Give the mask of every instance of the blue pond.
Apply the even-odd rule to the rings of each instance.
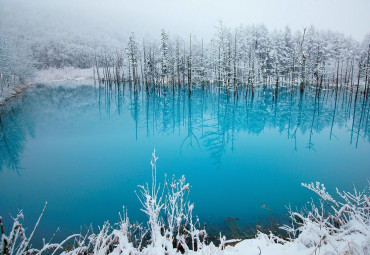
[[[80,226],[92,224],[95,228],[106,220],[116,222],[124,204],[131,220],[146,221],[134,191],[141,185],[151,180],[151,153],[155,147],[158,159],[157,179],[163,183],[165,178],[180,177],[184,174],[191,186],[190,200],[195,203],[195,214],[212,229],[219,231],[227,218],[237,218],[240,226],[253,226],[267,217],[284,219],[287,205],[302,207],[314,194],[302,187],[300,183],[320,181],[325,184],[329,192],[334,192],[336,187],[342,190],[350,190],[354,184],[359,187],[367,186],[370,175],[370,145],[369,102],[363,103],[361,96],[356,102],[345,92],[324,91],[315,101],[315,92],[296,93],[292,95],[282,88],[277,98],[272,101],[272,91],[267,88],[258,89],[253,97],[241,92],[239,98],[227,97],[223,92],[216,89],[195,89],[190,99],[183,89],[158,93],[151,91],[150,96],[144,91],[135,94],[129,85],[96,86],[90,81],[83,85],[65,81],[65,84],[38,85],[1,109],[0,174],[0,215],[4,218],[6,230],[10,228],[10,215],[15,216],[19,207],[24,210],[26,226],[32,227],[36,221],[46,200],[48,205],[36,235],[36,243],[43,237],[50,238],[59,226],[57,238],[80,231]]]

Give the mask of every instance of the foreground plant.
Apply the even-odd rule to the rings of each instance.
[[[289,236],[289,240],[302,244],[308,248],[314,248],[315,252],[324,246],[329,246],[337,253],[349,254],[353,253],[358,254],[370,254],[370,191],[369,186],[360,192],[354,187],[352,192],[340,192],[337,188],[336,192],[339,200],[334,199],[326,190],[324,184],[317,182],[308,184],[302,183],[302,186],[308,188],[320,197],[319,205],[313,201],[309,204],[310,208],[306,208],[301,212],[294,212],[289,208],[289,216],[291,220],[291,226],[286,225],[281,228],[286,230]]]
[[[139,186],[140,191],[138,197],[143,207],[142,210],[148,217],[148,226],[144,227],[139,224],[131,224],[124,209],[123,215],[120,214],[121,221],[113,226],[106,221],[97,234],[91,233],[90,228],[85,235],[78,234],[70,236],[65,240],[58,244],[45,243],[41,249],[31,249],[30,241],[40,221],[46,206],[46,204],[31,234],[27,239],[25,230],[20,222],[23,217],[22,211],[20,211],[14,221],[12,229],[9,235],[5,235],[3,227],[0,220],[2,235],[0,247],[1,254],[13,255],[36,254],[42,254],[47,252],[53,255],[57,253],[67,254],[174,254],[183,252],[196,251],[204,248],[209,249],[206,244],[207,234],[205,229],[199,229],[199,219],[194,220],[192,214],[194,205],[188,201],[189,184],[186,181],[184,176],[178,180],[173,178],[171,182],[167,183],[162,187],[157,185],[156,176],[156,162],[158,158],[153,151],[151,163],[152,169],[152,185]]]
[[[316,193],[320,198],[319,207],[313,200],[308,208],[296,213],[289,206],[289,216],[291,220],[291,225],[285,225],[281,228],[286,231],[290,238],[282,239],[272,234],[258,233],[255,238],[244,240],[228,240],[220,234],[220,244],[217,248],[213,243],[207,243],[207,231],[201,227],[198,218],[194,219],[192,213],[195,206],[188,201],[189,185],[186,181],[184,176],[178,180],[173,178],[168,184],[166,180],[162,188],[156,179],[156,164],[157,158],[154,150],[151,161],[152,171],[152,181],[151,185],[140,186],[137,195],[143,207],[142,211],[148,216],[147,226],[130,223],[125,208],[120,216],[120,221],[112,226],[107,220],[96,234],[92,232],[92,228],[88,228],[85,235],[78,234],[70,236],[60,243],[44,243],[42,249],[36,249],[31,246],[31,240],[45,210],[46,204],[31,234],[27,237],[25,228],[22,226],[23,212],[19,212],[13,220],[13,225],[10,233],[6,235],[0,218],[0,225],[1,235],[0,250],[1,254],[11,255],[46,254],[112,254],[116,255],[125,254],[129,255],[142,254],[236,254],[304,254],[370,254],[370,191],[369,186],[359,192],[355,187],[353,192],[341,192],[337,190],[338,200],[334,199],[326,190],[324,185],[319,183],[301,184]],[[225,246],[236,243],[235,247]]]

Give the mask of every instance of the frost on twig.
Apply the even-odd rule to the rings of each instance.
[[[13,220],[14,222],[10,235],[5,235],[1,217],[0,220],[1,240],[0,247],[1,254],[12,255],[24,255],[35,254],[39,255],[47,253],[52,255],[59,254],[68,255],[81,254],[128,254],[132,255],[139,254],[178,254],[182,252],[196,251],[204,248],[211,249],[206,244],[207,234],[205,230],[199,228],[199,219],[192,216],[194,206],[188,199],[188,195],[190,187],[183,175],[179,180],[172,178],[170,183],[165,182],[163,186],[157,183],[156,168],[157,157],[154,150],[151,161],[152,171],[152,181],[151,185],[139,186],[140,190],[137,194],[140,201],[143,207],[142,210],[148,217],[148,226],[146,227],[140,224],[132,224],[129,220],[125,207],[120,215],[120,222],[111,225],[107,220],[96,234],[92,232],[92,227],[88,229],[85,235],[79,234],[75,234],[68,237],[60,243],[44,243],[42,249],[35,249],[30,247],[30,242],[39,224],[46,207],[46,203],[34,228],[29,237],[26,236],[25,230],[20,222],[23,218],[23,213],[21,210]]]
[[[22,255],[61,254],[65,255],[110,254],[116,255],[165,254],[171,255],[184,253],[191,254],[234,254],[229,252],[232,247],[225,247],[231,244],[239,245],[240,241],[242,247],[254,243],[260,254],[265,254],[265,248],[269,246],[279,249],[283,246],[284,254],[296,254],[294,253],[285,253],[285,250],[305,247],[307,254],[316,254],[322,250],[330,251],[339,254],[370,254],[370,213],[369,186],[360,191],[354,188],[352,192],[338,192],[335,198],[327,192],[324,185],[319,182],[301,185],[316,193],[320,197],[319,204],[312,200],[307,207],[300,211],[294,211],[289,205],[288,210],[291,224],[280,227],[288,233],[289,239],[285,240],[271,233],[267,234],[259,232],[254,239],[244,241],[238,240],[228,240],[220,234],[220,244],[218,248],[212,243],[206,244],[207,234],[204,228],[200,228],[199,218],[193,216],[194,205],[189,201],[189,194],[190,186],[183,175],[180,179],[172,178],[169,182],[165,181],[163,185],[157,184],[156,167],[157,157],[154,150],[151,161],[152,183],[140,186],[137,195],[142,205],[142,210],[148,217],[147,226],[140,224],[131,223],[124,207],[118,223],[112,225],[108,221],[104,223],[97,233],[92,232],[92,227],[88,228],[85,234],[74,234],[59,243],[44,242],[40,250],[32,247],[30,243],[45,210],[46,205],[28,238],[22,225],[23,211],[19,212],[13,220],[13,225],[10,233],[6,234],[0,216],[0,229],[1,233],[0,252],[6,255]]]
[[[354,186],[353,192],[340,192],[337,188],[337,194],[340,200],[335,200],[326,190],[324,185],[318,182],[301,185],[316,193],[321,199],[318,206],[313,200],[310,204],[310,208],[300,212],[289,210],[289,216],[291,220],[291,225],[285,225],[281,228],[288,232],[291,241],[305,245],[307,247],[312,247],[316,250],[325,245],[330,245],[336,251],[345,244],[345,251],[343,254],[356,251],[360,254],[366,254],[367,248],[360,247],[370,247],[370,213],[369,186],[362,191],[358,191]]]
[[[174,178],[168,185],[166,181],[164,186],[157,185],[156,178],[156,162],[158,159],[154,150],[151,161],[152,171],[152,183],[150,188],[148,184],[144,186],[139,186],[141,192],[138,196],[143,207],[142,211],[148,216],[148,223],[150,239],[150,243],[143,251],[147,251],[154,249],[158,251],[167,252],[171,251],[175,252],[180,251],[198,250],[204,246],[207,235],[205,229],[198,229],[199,223],[198,219],[194,221],[192,214],[194,205],[187,200],[190,185],[186,183],[185,176],[178,180]],[[165,188],[167,192],[165,194]]]
[[[312,183],[308,184],[303,183],[301,184],[302,186],[307,188],[314,192],[322,198],[323,200],[331,202],[337,206],[338,208],[338,204],[337,203],[332,197],[326,190],[325,186],[319,182],[314,183],[316,184]]]

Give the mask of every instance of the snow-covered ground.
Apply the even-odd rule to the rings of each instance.
[[[93,70],[92,68],[86,69],[82,69],[71,67],[65,67],[63,68],[54,68],[44,69],[36,71],[36,72],[32,80],[33,83],[43,83],[59,81],[72,80],[82,80],[93,79]]]
[[[81,85],[86,85],[85,81],[93,79],[93,69],[80,69],[72,67],[66,67],[64,68],[53,68],[38,70],[34,73],[33,77],[29,79],[23,84],[18,84],[11,86],[2,88],[0,92],[0,105],[4,104],[10,99],[17,95],[21,94],[24,90],[31,86],[35,84],[41,83],[55,86],[59,86],[61,84],[58,82],[70,81],[74,81],[69,84],[62,83],[65,87],[67,85],[73,87]]]
[[[219,254],[232,255],[256,255],[260,254],[287,255],[301,255],[324,254],[370,254],[370,247],[369,232],[367,236],[356,233],[351,234],[351,235],[339,237],[332,236],[330,242],[322,240],[322,243],[310,246],[309,247],[303,244],[301,239],[294,240],[290,242],[286,242],[285,244],[275,242],[271,237],[264,234],[259,234],[256,238],[243,241],[233,247],[227,247],[223,253],[219,251]],[[305,238],[311,238],[311,234],[307,232]],[[214,252],[209,254],[215,254]]]

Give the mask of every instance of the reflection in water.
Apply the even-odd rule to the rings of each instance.
[[[11,102],[5,106],[0,109],[0,171],[6,168],[18,171],[21,167],[19,165],[23,150],[25,144],[28,136],[32,137],[34,132],[32,125],[32,120],[28,118],[27,114],[21,106],[23,100],[18,100],[20,101]]]
[[[342,91],[338,94],[330,90],[324,91],[316,98],[314,92],[294,95],[282,88],[278,97],[273,98],[273,90],[266,88],[257,91],[253,98],[250,93],[246,98],[228,98],[222,91],[215,88],[198,89],[193,91],[192,96],[188,98],[186,90],[179,88],[173,93],[159,93],[152,88],[151,92],[141,91],[134,93],[132,85],[121,85],[91,86],[78,86],[74,88],[38,86],[38,88],[24,95],[22,99],[13,102],[0,109],[0,171],[5,167],[12,169],[20,169],[19,162],[27,136],[33,136],[33,121],[32,114],[40,115],[40,112],[52,118],[60,118],[60,116],[51,116],[54,109],[63,108],[70,122],[97,106],[100,118],[110,118],[112,114],[119,115],[124,111],[128,110],[135,123],[136,139],[138,139],[138,129],[145,129],[146,136],[179,134],[185,130],[186,134],[181,144],[180,152],[184,148],[196,148],[208,151],[216,163],[220,163],[223,155],[227,150],[234,152],[234,143],[241,131],[257,135],[263,133],[265,129],[277,128],[281,134],[294,141],[294,151],[304,149],[316,151],[315,144],[315,134],[319,133],[326,128],[330,128],[329,139],[339,139],[333,128],[335,125],[351,133],[349,143],[356,147],[362,142],[369,141],[369,100],[355,100],[348,91]],[[298,147],[296,143],[298,134],[309,134],[304,147]]]
[[[281,88],[277,96],[273,97],[274,90],[262,88],[251,95],[227,98],[223,90],[213,87],[204,86],[193,91],[191,96],[182,88],[164,91],[155,90],[134,92],[130,84],[96,86],[92,84],[74,86],[69,82],[60,86],[37,86],[1,109],[0,114],[0,188],[0,215],[14,214],[17,208],[23,208],[28,217],[37,220],[42,205],[48,200],[48,216],[44,218],[40,231],[50,237],[58,226],[63,227],[64,231],[78,231],[80,225],[91,223],[95,226],[108,219],[114,221],[122,205],[126,205],[133,220],[143,220],[134,191],[138,184],[144,184],[150,177],[148,173],[148,158],[155,145],[159,154],[159,177],[185,174],[192,187],[191,199],[196,205],[196,214],[207,223],[208,228],[218,234],[220,230],[234,238],[255,229],[255,225],[274,227],[276,223],[275,219],[286,212],[285,204],[302,205],[312,194],[299,187],[301,182],[320,181],[326,183],[329,189],[337,186],[346,189],[354,183],[363,184],[368,177],[369,125],[369,103],[360,96],[355,100],[348,91],[322,91],[315,99],[315,92],[292,93]],[[18,171],[5,171],[6,167]],[[244,90],[238,95],[246,95]]]
[[[305,149],[316,151],[315,144],[315,134],[330,126],[329,139],[339,139],[333,130],[334,126],[344,127],[351,134],[349,143],[357,147],[360,141],[370,141],[368,124],[369,114],[369,105],[368,100],[359,100],[354,103],[354,98],[347,90],[337,94],[334,90],[324,91],[316,97],[314,93],[292,95],[289,90],[280,89],[279,96],[275,98],[271,97],[275,91],[267,88],[258,91],[253,98],[250,94],[247,98],[236,98],[228,99],[226,95],[219,90],[210,91],[206,92],[202,89],[195,90],[190,98],[185,90],[179,89],[173,93],[158,93],[152,90],[149,97],[143,90],[140,94],[133,93],[133,86],[109,86],[99,87],[99,110],[104,100],[105,111],[109,114],[115,107],[119,115],[125,105],[130,111],[132,117],[135,121],[136,127],[145,127],[147,136],[158,134],[173,134],[182,127],[186,127],[186,136],[182,143],[181,148],[185,146],[190,148],[201,147],[207,150],[218,163],[221,159],[223,154],[226,150],[234,151],[234,142],[237,138],[240,131],[245,131],[251,134],[259,135],[267,128],[278,128],[280,134],[285,134],[287,138],[295,141],[294,151]],[[305,148],[297,148],[297,133],[305,134],[309,133]],[[100,96],[104,92],[104,99]]]

